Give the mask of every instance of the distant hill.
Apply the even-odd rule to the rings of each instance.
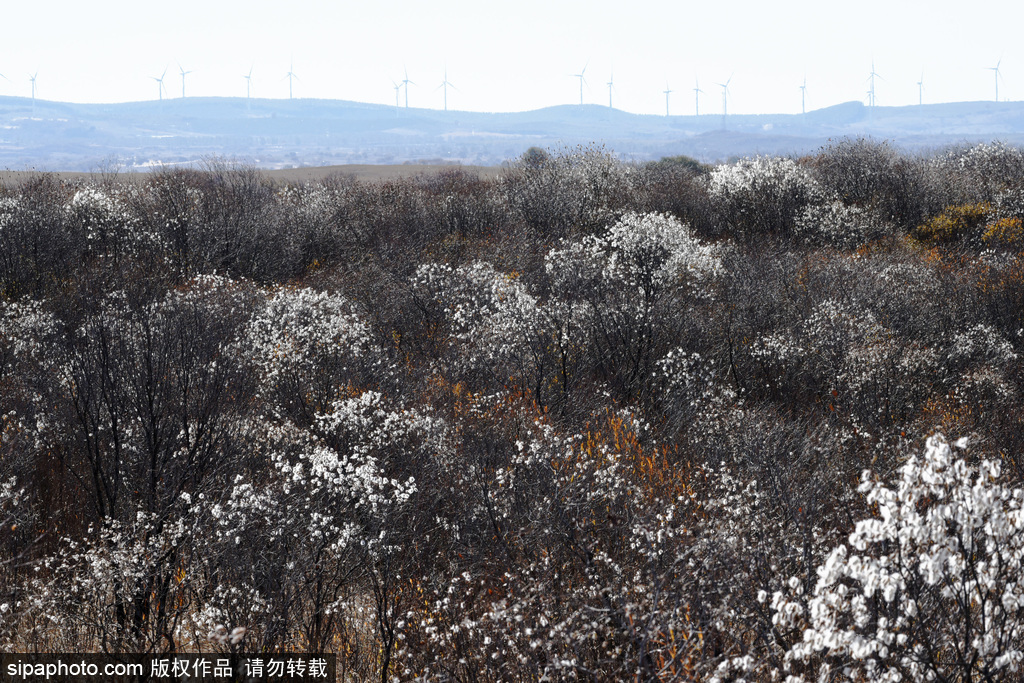
[[[908,149],[929,149],[957,143],[997,139],[1024,145],[1024,102],[972,102],[870,109],[857,101],[796,115],[665,116],[637,115],[597,105],[559,106],[519,113],[486,113],[409,109],[347,101],[302,99],[188,98],[116,104],[76,104],[0,96],[0,170],[93,171],[114,168],[134,170],[163,165],[194,164],[212,156],[236,159],[270,169],[347,164],[455,163],[490,166],[519,155],[531,146],[552,147],[599,143],[623,158],[645,160],[684,153],[708,162],[753,154],[801,154],[811,152],[839,136],[868,136],[889,140]]]

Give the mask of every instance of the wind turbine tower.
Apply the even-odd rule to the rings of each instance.
[[[876,103],[875,88],[875,77],[881,78],[881,76],[876,73],[873,61],[872,59],[871,72],[869,76],[870,87],[868,92],[869,96],[869,107],[874,108]]]
[[[405,108],[407,109],[409,108],[408,101],[408,86],[411,84],[415,85],[415,83],[408,79],[407,67],[405,70],[405,77],[402,82],[405,89]]]
[[[999,78],[1001,77],[1000,70],[1001,58],[997,62],[996,67],[989,67],[986,69],[994,72],[995,88],[995,101],[999,102],[998,91]]]
[[[185,98],[185,76],[193,72],[184,70],[179,62],[179,68],[181,76],[182,82],[182,98]]]
[[[29,78],[31,85],[31,92],[32,104],[33,112],[35,109],[35,97],[36,81],[38,72],[34,72]]]
[[[298,80],[297,76],[293,70],[293,62],[291,62],[286,77],[289,83],[289,99],[293,99],[293,92],[292,88],[293,84],[293,79]]]
[[[580,105],[583,106],[583,86],[585,82],[585,71],[590,62],[588,62],[584,67],[579,74],[575,74],[574,77],[580,78]]]
[[[695,116],[699,116],[699,95],[705,92],[699,88],[699,80],[695,78],[695,87],[693,90],[695,94]]]
[[[158,83],[158,100],[162,102],[162,96],[164,89],[164,84],[163,84],[166,74],[167,68],[159,78],[155,77],[150,78]]]
[[[614,85],[614,75],[613,70],[610,75],[610,81],[606,84],[608,88],[609,92],[609,109],[613,108],[612,93]]]
[[[252,73],[255,65],[252,65],[248,73],[242,77],[247,81],[246,89],[247,87],[246,103],[247,109],[251,109],[251,93]]]
[[[806,114],[806,77],[804,77],[803,82],[801,86],[799,86],[801,93],[802,115],[805,116]]]
[[[727,117],[727,103],[728,99],[729,85],[731,81],[732,76],[730,76],[728,80],[723,84],[723,83],[716,84],[723,88],[722,94],[723,104],[723,127],[725,126],[725,122]]]
[[[920,79],[917,83],[919,90],[919,108],[923,103],[923,71]]]
[[[443,88],[444,100],[444,111],[448,112],[447,111],[447,87],[451,87],[455,88],[456,87],[447,80],[447,70],[445,65],[444,74],[444,79],[438,88]]]
[[[396,117],[399,113],[400,109],[400,92],[402,87],[401,83],[395,82],[393,79],[392,82],[395,90],[396,100]]]
[[[670,95],[673,91],[669,87],[668,83],[666,83],[666,90],[662,92],[666,95],[666,117],[670,116],[669,105],[669,101]]]

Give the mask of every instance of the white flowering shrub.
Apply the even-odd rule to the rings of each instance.
[[[243,344],[259,377],[260,393],[268,399],[268,407],[277,414],[310,423],[317,412],[327,410],[333,401],[362,384],[362,368],[373,364],[376,360],[370,328],[355,311],[353,305],[344,297],[306,288],[283,288],[267,298],[263,307],[255,313],[246,330]]]
[[[31,622],[35,637],[51,639],[69,650],[90,650],[100,645],[125,651],[157,652],[189,645],[180,628],[194,586],[191,562],[202,527],[196,514],[176,514],[168,518],[166,510],[160,515],[139,509],[134,519],[127,521],[108,519],[99,527],[90,527],[81,539],[63,538],[56,553],[42,563],[43,570],[29,579],[30,593],[17,604],[23,624]]]
[[[222,496],[208,497],[205,506],[213,527],[217,572],[221,578],[205,607],[196,630],[203,633],[223,623],[246,628],[250,641],[272,648],[299,638],[322,649],[354,622],[373,623],[374,617],[365,597],[376,573],[386,570],[411,537],[412,506],[418,490],[417,464],[429,457],[441,457],[446,447],[446,425],[424,412],[390,406],[379,393],[368,391],[358,396],[335,401],[308,432],[288,422],[261,428],[260,454],[269,461],[270,469],[237,474]],[[317,610],[298,615],[291,613],[293,604],[317,604]]]
[[[932,171],[941,184],[943,193],[947,196],[955,197],[955,201],[947,201],[946,205],[970,202],[984,202],[994,200],[1005,190],[1019,184],[1024,178],[1024,152],[1019,147],[998,141],[957,148],[937,156],[931,161]]]
[[[483,363],[506,362],[530,354],[531,338],[541,332],[542,318],[539,303],[516,275],[498,272],[490,263],[475,262],[455,269],[445,264],[427,264],[419,267],[413,278],[413,286],[442,306],[450,327],[450,334],[454,341],[467,348],[470,363]]]
[[[606,366],[598,371],[613,377],[616,390],[635,396],[649,382],[657,354],[667,352],[668,339],[660,336],[663,321],[677,319],[684,325],[696,306],[713,299],[716,280],[722,272],[721,249],[694,238],[688,226],[669,216],[658,214],[627,214],[603,233],[565,242],[548,253],[545,259],[545,269],[550,279],[553,295],[569,303],[583,306],[589,323],[586,333],[594,350],[593,356]]]
[[[18,637],[18,619],[16,613],[20,596],[18,591],[16,573],[11,565],[20,558],[13,556],[5,556],[0,562],[0,581],[4,587],[0,589],[0,639],[6,643],[14,642]],[[3,460],[0,471],[0,528],[6,530],[14,531],[23,520],[22,510],[27,506],[21,505],[25,492],[24,486],[19,486],[17,477],[11,473],[12,468],[8,458],[0,449],[0,456]],[[17,428],[10,415],[0,415],[0,443],[9,442],[9,432]],[[5,539],[8,534],[2,533],[0,539]]]
[[[89,185],[83,185],[75,191],[65,208],[68,223],[84,233],[86,257],[100,259],[111,259],[115,264],[132,259],[140,259],[145,256],[162,253],[165,248],[162,235],[145,224],[134,210],[129,196],[137,191],[132,185],[115,192],[110,189]]]
[[[468,472],[465,490],[478,490],[481,477],[492,477],[492,485],[482,490],[481,522],[499,537],[495,558],[508,557],[500,574],[475,575],[461,559],[441,581],[424,576],[418,587],[424,601],[403,618],[403,646],[396,660],[406,673],[429,681],[483,674],[494,680],[553,679],[574,678],[589,670],[617,679],[630,675],[680,677],[693,670],[697,635],[679,591],[689,583],[685,545],[687,516],[693,507],[680,478],[663,488],[646,477],[663,474],[643,467],[644,455],[651,457],[635,440],[644,427],[626,415],[610,415],[605,425],[586,434],[563,436],[542,420],[527,426],[497,470]],[[666,494],[666,498],[647,497],[653,487]],[[461,522],[461,534],[472,534],[472,525]]]
[[[293,261],[304,269],[315,270],[330,263],[338,252],[342,238],[338,235],[336,221],[350,193],[348,188],[342,185],[322,183],[311,183],[301,185],[289,184],[276,191],[275,203],[282,215],[281,219],[287,227],[284,237],[282,260]]]
[[[849,206],[837,200],[807,205],[796,219],[793,228],[793,235],[809,245],[818,246],[830,246],[841,249],[853,249],[868,240],[877,238],[886,234],[871,214],[856,206]]]
[[[486,262],[474,262],[457,268],[442,264],[426,264],[417,269],[412,280],[415,293],[438,310],[434,313],[444,324],[432,332],[438,344],[451,352],[446,357],[446,372],[460,378],[470,378],[474,387],[484,391],[505,390],[530,394],[541,409],[554,401],[564,400],[575,377],[575,369],[588,307],[551,296],[543,302],[534,296],[516,273],[502,273]]]
[[[785,654],[789,669],[824,681],[838,675],[854,680],[917,681],[950,680],[1006,680],[1015,677],[1024,655],[1024,491],[1005,482],[999,461],[982,459],[973,465],[953,448],[966,448],[966,438],[951,446],[940,434],[929,438],[923,454],[911,456],[900,468],[896,479],[890,485],[865,472],[860,489],[875,514],[858,522],[847,544],[838,545],[819,568],[814,591],[802,598],[799,591],[777,591],[772,598],[773,619],[780,629],[802,629],[802,638]],[[798,675],[789,680],[807,680]]]
[[[792,159],[777,157],[758,156],[733,163],[716,166],[707,177],[708,193],[717,206],[723,221],[729,224],[738,235],[779,234],[788,235],[794,230],[797,220],[809,205],[820,201],[821,190],[811,173]]]
[[[735,419],[742,403],[729,375],[729,368],[698,353],[688,353],[685,349],[677,348],[672,350],[655,365],[654,380],[663,384],[655,394],[663,403],[673,425],[682,431],[704,436],[714,434],[723,436],[735,427]]]
[[[931,201],[926,190],[928,164],[923,160],[901,153],[887,142],[864,138],[847,138],[830,143],[813,160],[814,176],[829,197],[836,197],[845,204],[859,207],[872,213],[880,224],[890,224],[902,230],[909,230],[919,225],[929,210]]]
[[[528,225],[541,233],[560,236],[577,232],[594,230],[614,217],[617,207],[629,197],[633,176],[632,170],[618,161],[609,153],[599,148],[573,148],[542,155],[532,160],[525,158],[505,169],[497,184],[500,197],[513,213]]]
[[[84,232],[69,221],[65,207],[68,196],[68,187],[53,176],[37,176],[25,183],[20,192],[9,195],[0,200],[0,296],[15,298],[26,296],[40,297],[58,288],[68,273],[77,271],[81,267],[84,248]]]
[[[859,362],[866,350],[884,345],[891,333],[880,324],[870,310],[859,310],[839,300],[829,298],[816,303],[796,329],[783,329],[760,338],[753,343],[750,353],[755,362],[762,366],[763,376],[769,389],[785,394],[815,388],[822,395],[840,388],[840,379],[846,373],[860,369]]]
[[[0,299],[0,378],[13,373],[18,363],[33,362],[46,362],[45,350],[48,343],[53,341],[53,335],[59,331],[57,318],[38,301],[28,300],[17,302]]]

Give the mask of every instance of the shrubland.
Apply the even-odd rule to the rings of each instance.
[[[915,157],[873,140],[841,140],[801,159],[757,157],[709,167],[681,157],[644,165],[624,164],[603,149],[533,150],[490,181],[454,168],[405,180],[363,183],[341,177],[298,185],[272,183],[254,169],[221,164],[88,183],[41,175],[0,189],[0,642],[9,651],[153,652],[310,650],[337,653],[342,680],[989,681],[1019,678],[1024,657],[1024,415],[1019,408],[1024,384],[1024,152],[997,142]]]

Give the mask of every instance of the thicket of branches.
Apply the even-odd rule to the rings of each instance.
[[[1024,152],[994,143],[916,158],[871,140],[843,140],[803,159],[758,157],[708,168],[682,158],[634,167],[597,148],[530,153],[491,182],[455,169],[402,181],[362,183],[340,178],[301,185],[275,185],[253,169],[224,166],[86,183],[41,176],[0,190],[0,645],[11,650],[173,652],[302,650],[336,652],[345,680],[497,681],[502,680],[1005,680],[1024,658],[1024,413]]]

